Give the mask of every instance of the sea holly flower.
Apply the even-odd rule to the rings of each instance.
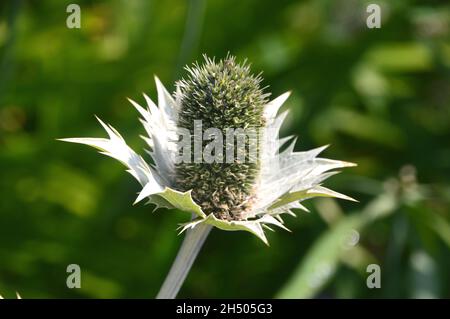
[[[143,186],[135,202],[146,200],[157,208],[162,207],[184,211],[193,215],[192,221],[182,225],[180,230],[192,229],[201,224],[208,224],[223,230],[235,231],[242,230],[252,233],[267,244],[264,228],[270,229],[274,226],[286,229],[282,218],[284,214],[294,215],[292,209],[306,209],[300,202],[313,197],[333,197],[351,200],[351,198],[321,186],[325,179],[337,173],[336,169],[355,165],[351,163],[318,157],[326,146],[303,152],[294,151],[296,139],[292,137],[279,138],[279,131],[288,112],[279,114],[279,109],[291,93],[285,93],[270,101],[269,96],[261,86],[261,76],[252,75],[248,63],[237,63],[233,57],[227,56],[224,60],[216,61],[206,57],[203,65],[196,64],[187,68],[188,74],[186,78],[176,83],[176,92],[172,95],[167,91],[159,79],[155,77],[158,97],[158,106],[144,93],[147,106],[143,107],[134,101],[130,101],[140,114],[147,135],[142,137],[148,145],[148,153],[154,162],[148,163],[128,146],[120,134],[111,126],[98,119],[108,134],[108,138],[67,138],[62,141],[85,144],[99,149],[102,154],[115,158],[124,164],[131,175]],[[223,142],[230,129],[252,130],[256,134],[244,136],[239,147],[237,140]],[[193,147],[180,148],[181,135],[189,134],[187,146],[193,142]],[[213,141],[207,133],[213,127],[216,133]],[[214,161],[205,161],[207,151],[214,156]],[[242,149],[245,154],[240,157],[236,155]]]

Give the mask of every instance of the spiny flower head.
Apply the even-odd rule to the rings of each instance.
[[[178,82],[176,97],[179,102],[179,114],[177,123],[178,127],[187,128],[194,137],[196,121],[202,120],[202,135],[209,128],[218,128],[225,137],[227,128],[253,128],[258,130],[263,127],[265,122],[263,114],[264,108],[268,101],[268,94],[265,94],[260,86],[261,77],[252,75],[248,63],[237,64],[235,58],[230,56],[216,63],[205,56],[205,63],[201,66],[197,63],[186,69],[189,73],[187,78]],[[249,145],[251,141],[247,137],[244,146],[246,153],[243,162],[238,161],[235,153],[233,163],[222,162],[204,163],[180,163],[176,165],[176,187],[182,191],[192,190],[192,197],[202,208],[206,214],[213,213],[217,218],[229,220],[238,220],[242,219],[243,212],[250,208],[254,187],[258,172],[259,162],[258,157],[254,162],[250,158]],[[222,153],[226,153],[227,144],[223,142]],[[234,150],[238,149],[237,140],[233,139]],[[207,146],[208,140],[202,142],[202,148]]]
[[[99,120],[109,138],[70,138],[63,141],[90,145],[98,149],[104,154],[122,162],[143,187],[135,202],[145,199],[159,207],[182,210],[196,216],[191,222],[181,225],[182,231],[204,223],[212,225],[223,230],[243,230],[253,233],[267,244],[267,239],[263,229],[273,225],[286,229],[283,223],[282,214],[294,215],[292,209],[307,209],[300,203],[307,199],[320,196],[352,199],[322,186],[322,182],[336,173],[335,169],[355,165],[351,163],[322,158],[318,156],[327,146],[299,153],[294,150],[296,137],[279,138],[279,131],[288,111],[278,114],[278,110],[288,97],[288,92],[270,101],[261,87],[261,77],[252,75],[246,63],[238,64],[233,57],[228,56],[223,60],[216,62],[205,57],[204,65],[195,64],[189,68],[187,77],[176,84],[177,88],[172,97],[159,80],[155,78],[158,95],[158,107],[145,93],[146,109],[130,99],[130,101],[142,116],[141,121],[148,136],[143,137],[149,147],[148,152],[153,160],[153,164],[149,164],[129,147],[115,129]],[[226,139],[230,129],[257,130],[256,134],[243,134],[243,139]],[[206,160],[208,153],[213,154],[214,161]],[[214,139],[208,139],[212,128],[214,133]],[[199,155],[196,151],[197,147],[204,152]],[[242,149],[245,156],[237,156]],[[198,144],[198,134],[201,138]]]

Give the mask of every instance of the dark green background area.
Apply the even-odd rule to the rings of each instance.
[[[155,73],[171,91],[175,81],[184,75],[183,66],[201,58],[202,53],[221,58],[229,52],[241,60],[248,58],[255,72],[262,72],[273,97],[292,89],[292,94],[285,107],[291,110],[282,134],[299,134],[298,151],[331,143],[323,156],[359,163],[325,183],[329,187],[358,199],[359,203],[314,199],[305,203],[312,213],[298,212],[298,218],[286,217],[286,225],[293,233],[278,230],[268,234],[270,248],[248,233],[213,230],[180,293],[180,297],[324,297],[328,298],[427,297],[450,297],[450,30],[450,7],[443,1],[374,1],[382,6],[382,29],[368,29],[365,23],[367,2],[354,0],[272,1],[250,0],[134,1],[6,1],[0,3],[0,294],[13,298],[16,290],[25,298],[154,298],[174,258],[183,236],[177,236],[176,225],[190,219],[184,212],[162,210],[152,213],[152,206],[132,205],[140,186],[118,163],[82,146],[56,142],[57,137],[105,136],[93,114],[116,127],[134,149],[144,155],[143,129],[127,96],[143,104],[142,91],[156,100]],[[82,271],[81,289],[66,288],[66,266],[79,263]],[[66,28],[66,6],[73,2],[81,6],[81,29]],[[381,289],[369,289],[366,285],[368,264],[378,264],[381,268]],[[354,248],[343,245],[349,236],[360,240]]]

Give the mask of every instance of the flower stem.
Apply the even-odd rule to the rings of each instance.
[[[212,227],[209,225],[201,224],[193,228],[188,230],[174,262],[156,298],[157,299],[174,299],[178,293],[192,266]]]

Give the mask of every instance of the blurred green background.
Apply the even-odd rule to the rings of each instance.
[[[152,206],[132,205],[140,186],[119,164],[83,146],[56,142],[58,137],[105,136],[93,115],[94,113],[118,129],[134,149],[143,154],[144,142],[138,137],[145,132],[126,96],[143,103],[142,91],[157,99],[153,75],[157,74],[169,90],[184,73],[183,66],[201,58],[202,53],[221,58],[229,52],[241,60],[248,58],[255,72],[261,72],[274,97],[290,89],[293,93],[286,105],[292,111],[282,134],[299,134],[298,151],[331,143],[324,156],[359,163],[325,183],[332,188],[358,199],[359,203],[314,199],[305,203],[312,213],[298,212],[298,218],[285,219],[292,233],[281,231],[269,234],[270,248],[248,233],[213,230],[179,295],[183,297],[238,297],[395,298],[450,297],[450,33],[450,5],[442,1],[374,1],[382,6],[382,29],[368,29],[365,23],[367,2],[355,0],[269,1],[204,0],[24,1],[9,0],[0,2],[0,294],[11,298],[17,290],[25,298],[154,298],[172,262],[183,237],[176,233],[177,224],[189,220],[182,212],[162,210],[152,214]],[[81,6],[81,29],[66,28],[66,5],[75,2]],[[66,288],[66,266],[75,263],[82,269],[81,289]],[[366,284],[368,264],[381,266],[381,289],[369,289]]]

